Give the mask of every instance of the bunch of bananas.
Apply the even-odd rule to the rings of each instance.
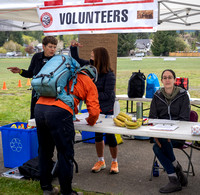
[[[122,127],[127,127],[129,129],[135,129],[139,128],[142,124],[143,119],[138,119],[135,121],[133,121],[131,116],[127,115],[126,113],[120,112],[113,120],[115,124],[116,125]]]
[[[125,124],[128,129],[135,129],[139,128],[142,124],[143,119],[138,119],[135,121],[129,121],[127,120],[126,119]]]
[[[116,116],[117,117],[113,119],[114,122],[116,126],[125,127],[126,127],[125,121],[131,121],[132,119],[133,118],[125,113],[121,112]]]

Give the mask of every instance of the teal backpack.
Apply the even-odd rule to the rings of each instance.
[[[56,97],[56,99],[59,99],[69,106],[74,110],[74,96],[70,94],[69,89],[69,87],[67,87],[67,93],[64,88],[66,85],[69,86],[69,82],[72,78],[73,79],[73,83],[71,88],[71,92],[73,92],[74,86],[76,84],[77,80],[77,72],[80,72],[80,66],[78,62],[71,57],[64,55],[56,55],[53,57],[45,64],[37,75],[33,77],[31,84],[36,93],[37,96],[54,97]]]

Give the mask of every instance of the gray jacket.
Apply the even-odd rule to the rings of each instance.
[[[167,103],[164,96],[160,90],[156,91],[156,92],[153,97],[151,104],[149,118],[166,119],[172,120],[176,120],[189,121],[190,119],[190,103],[188,95],[186,90],[185,89],[181,89],[180,91],[171,102],[169,105]]]

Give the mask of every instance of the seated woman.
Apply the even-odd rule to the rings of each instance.
[[[176,86],[174,86],[176,76],[174,71],[170,69],[167,69],[162,72],[161,77],[161,81],[164,87],[159,90],[155,93],[151,103],[149,118],[162,119],[176,120],[189,121],[190,117],[190,103],[188,95],[186,90]],[[185,143],[184,141],[172,140],[160,138],[155,138],[155,143],[153,147],[153,150],[156,156],[166,171],[168,175],[169,179],[169,183],[164,187],[160,188],[159,193],[168,193],[181,190],[183,186],[187,186],[187,178],[184,174],[181,166],[176,159],[173,151],[173,147],[178,147]]]

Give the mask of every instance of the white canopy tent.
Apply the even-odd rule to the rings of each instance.
[[[200,0],[158,0],[158,31],[171,30],[200,30]],[[11,0],[3,1],[5,0],[0,0],[0,31],[24,31],[28,30],[29,31],[42,30],[37,12],[37,6],[44,5],[44,0]]]
[[[200,30],[200,1],[198,0],[160,0],[158,4],[158,30],[162,31],[163,30]]]

